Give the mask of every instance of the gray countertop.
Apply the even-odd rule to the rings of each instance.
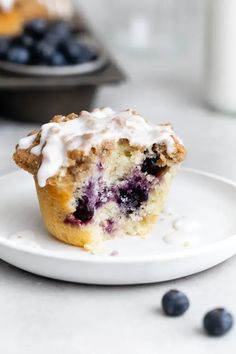
[[[5,354],[40,354],[44,353],[57,354],[71,353],[86,354],[110,354],[133,353],[137,354],[172,353],[234,353],[236,340],[235,328],[225,338],[217,339],[207,338],[201,331],[202,315],[209,309],[216,306],[227,306],[236,316],[235,283],[236,257],[222,264],[203,273],[172,282],[139,286],[113,287],[91,286],[67,283],[42,278],[17,269],[1,261],[0,266],[0,330],[1,334],[0,351]],[[201,68],[195,66],[194,51],[178,66],[172,65],[170,70],[159,69],[158,60],[154,57],[145,58],[113,48],[122,65],[129,74],[130,79],[124,85],[117,87],[104,87],[100,91],[93,106],[111,106],[117,109],[133,107],[155,122],[172,122],[177,132],[183,139],[188,148],[188,157],[184,165],[218,174],[236,181],[236,164],[234,163],[236,150],[236,118],[208,110],[203,103],[202,87],[200,78]],[[14,123],[3,119],[0,122],[0,175],[17,170],[10,158],[17,140],[36,125]],[[191,303],[190,309],[183,318],[170,319],[162,315],[160,308],[160,301],[163,293],[171,288],[177,288],[186,292],[189,296]],[[18,210],[17,209],[9,211],[13,216]]]

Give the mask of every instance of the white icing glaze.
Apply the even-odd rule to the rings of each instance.
[[[172,230],[171,230],[163,236],[163,241],[168,244],[173,245],[177,245],[185,247],[189,247],[197,245],[199,242],[199,226],[200,226],[196,221],[191,219],[187,217],[178,217],[172,221]]]
[[[37,241],[37,236],[33,230],[25,229],[26,230],[21,230],[15,233],[8,236],[8,240],[13,242],[14,243],[18,243],[16,244],[26,247],[24,246],[31,248],[41,248]]]
[[[19,145],[21,148],[22,149],[27,149],[34,141],[37,135],[37,132],[36,134],[30,135],[21,139],[20,138]]]
[[[199,238],[197,234],[193,233],[194,234],[189,234],[189,232],[183,231],[177,231],[173,230],[175,231],[171,231],[165,235],[164,234],[163,240],[166,244],[181,246],[185,248],[191,247],[197,245],[199,242]]]
[[[84,154],[88,155],[92,147],[99,146],[102,142],[111,140],[116,142],[120,139],[128,139],[131,146],[141,146],[148,147],[155,143],[165,143],[169,155],[175,151],[175,143],[173,138],[174,134],[170,125],[155,125],[147,123],[144,118],[132,110],[128,110],[118,113],[109,108],[102,109],[96,109],[90,113],[86,111],[82,111],[79,118],[59,123],[54,122],[45,124],[41,127],[41,136],[40,143],[31,149],[31,153],[38,156],[42,153],[42,163],[39,169],[37,178],[40,186],[44,187],[48,178],[57,174],[60,168],[67,166],[67,152],[74,150],[82,150]],[[18,149],[24,149],[29,148],[37,135],[33,135],[22,139],[19,142]]]
[[[7,12],[11,11],[14,5],[15,1],[16,0],[0,0],[0,8],[3,12]]]
[[[198,230],[199,226],[199,225],[196,221],[191,219],[187,217],[180,217],[176,219],[175,219],[172,224],[174,229],[177,231],[181,231],[190,232]]]

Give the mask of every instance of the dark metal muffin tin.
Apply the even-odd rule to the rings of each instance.
[[[82,70],[78,70],[78,68],[71,68],[68,70],[76,70],[72,73],[70,72],[56,75],[54,70],[53,75],[41,71],[38,76],[33,75],[28,72],[27,75],[13,70],[0,70],[0,116],[17,120],[37,122],[47,122],[50,118],[56,114],[68,114],[72,112],[78,113],[83,109],[90,109],[95,93],[100,86],[106,84],[117,84],[126,78],[111,56],[101,45],[83,22],[83,35],[99,49],[99,61],[91,65],[85,64]],[[81,16],[79,22],[81,26]],[[62,66],[61,71],[65,70]],[[44,70],[42,67],[38,69]]]

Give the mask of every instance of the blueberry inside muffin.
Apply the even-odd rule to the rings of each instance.
[[[91,113],[83,111],[78,115],[56,116],[48,123],[43,125],[38,132],[33,132],[28,136],[20,140],[13,157],[16,163],[34,176],[37,191],[42,215],[45,224],[50,233],[60,240],[70,244],[90,249],[102,241],[126,235],[135,235],[144,236],[148,234],[163,208],[172,178],[178,166],[184,159],[186,152],[184,145],[174,133],[170,124],[154,125],[149,123],[135,111],[131,110],[116,112],[109,108],[94,109]]]

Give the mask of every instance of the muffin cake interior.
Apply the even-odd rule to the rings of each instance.
[[[179,163],[184,159],[185,149],[181,141],[174,135],[171,125],[151,125],[135,111],[129,110],[117,113],[109,108],[95,110],[91,112],[82,111],[79,116],[72,114],[66,117],[57,115],[50,123],[43,125],[39,132],[34,132],[27,137],[20,140],[13,158],[18,165],[34,175],[37,190],[43,219],[49,231],[57,238],[68,243],[89,248],[103,240],[126,235],[146,235],[162,210],[171,180]]]

